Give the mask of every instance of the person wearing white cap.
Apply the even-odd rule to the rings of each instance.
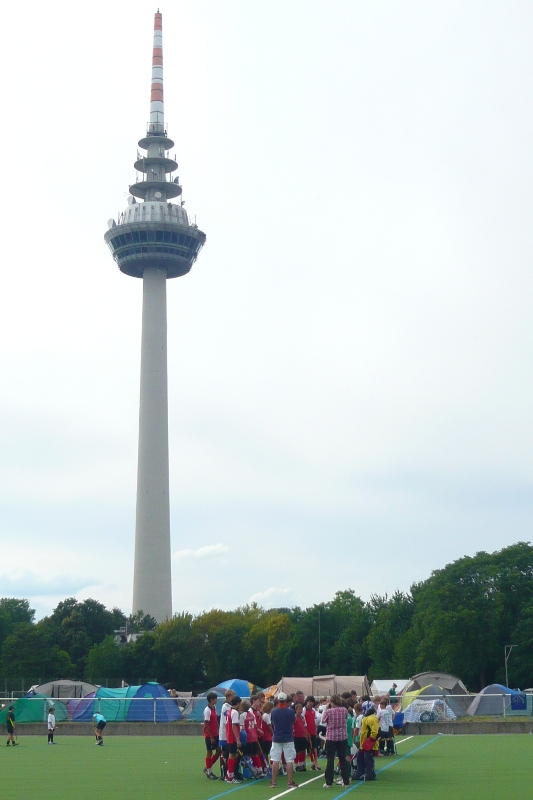
[[[296,755],[293,736],[293,727],[295,719],[295,710],[287,706],[287,695],[281,691],[278,695],[278,703],[271,713],[271,719],[273,730],[273,741],[270,755],[272,764],[272,778],[270,788],[276,788],[280,761],[284,755],[287,770],[288,788],[295,788],[299,785],[293,779],[294,760]]]

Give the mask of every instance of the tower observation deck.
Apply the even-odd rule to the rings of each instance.
[[[145,136],[138,143],[143,154],[138,153],[135,165],[138,180],[129,187],[128,207],[115,219],[110,220],[104,238],[120,270],[127,275],[143,279],[143,301],[138,464],[133,613],[141,610],[161,621],[172,616],[169,492],[166,280],[189,273],[207,237],[195,224],[191,224],[181,202],[175,203],[170,201],[181,196],[182,188],[177,177],[172,177],[178,167],[176,160],[168,156],[175,143],[168,137],[164,119],[162,30],[162,14],[155,13],[153,50],[150,115]]]

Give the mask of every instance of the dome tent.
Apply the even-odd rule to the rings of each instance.
[[[473,716],[486,716],[493,715],[497,716],[505,714],[522,713],[527,712],[527,700],[525,694],[516,690],[512,690],[500,684],[491,684],[483,689],[473,700],[468,709],[467,714]]]
[[[109,721],[130,721],[171,722],[182,718],[182,714],[176,701],[161,684],[154,682],[149,682],[142,685],[112,689],[104,687],[99,687],[92,697],[83,698],[74,706],[70,710],[72,721],[90,721],[95,713],[100,713]]]
[[[449,690],[435,684],[430,684],[420,689],[402,694],[401,698],[401,707],[404,712],[404,722],[424,722],[449,721],[465,715],[466,711],[463,700],[464,696],[452,695]]]
[[[436,671],[425,672],[414,675],[405,686],[403,692],[409,692],[416,691],[432,684],[436,685],[454,695],[468,695],[468,691],[466,687],[460,679],[450,674]]]
[[[215,692],[218,694],[223,696],[228,689],[232,689],[236,694],[242,698],[250,697],[253,694],[255,686],[251,682],[241,679],[234,678],[221,682],[202,694],[205,696],[210,692]]]
[[[4,709],[0,712],[0,723],[5,724],[10,704],[15,707],[15,717],[16,723],[46,722],[51,707],[54,707],[55,713],[56,721],[63,721],[68,720],[68,712],[66,704],[59,702],[54,702],[54,700],[41,694],[34,693],[32,696],[20,698],[6,705]]]
[[[97,686],[83,681],[63,680],[58,680],[39,685],[32,686],[26,696],[45,695],[49,697],[68,700],[74,698],[82,698],[86,696],[90,693],[96,691]]]

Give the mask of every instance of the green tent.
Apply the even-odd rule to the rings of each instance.
[[[10,704],[14,706],[15,719],[16,723],[31,723],[39,722],[46,723],[50,707],[55,707],[55,713],[56,721],[61,721],[68,720],[68,710],[65,704],[44,695],[37,694],[30,697],[24,697],[7,703],[4,708],[0,711],[0,723],[5,724]]]

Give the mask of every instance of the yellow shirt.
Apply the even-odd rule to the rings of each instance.
[[[360,742],[359,747],[363,749],[363,744],[366,738],[371,737],[376,740],[373,747],[374,751],[379,749],[379,745],[377,740],[379,732],[379,722],[376,714],[371,715],[363,718],[360,735]]]

